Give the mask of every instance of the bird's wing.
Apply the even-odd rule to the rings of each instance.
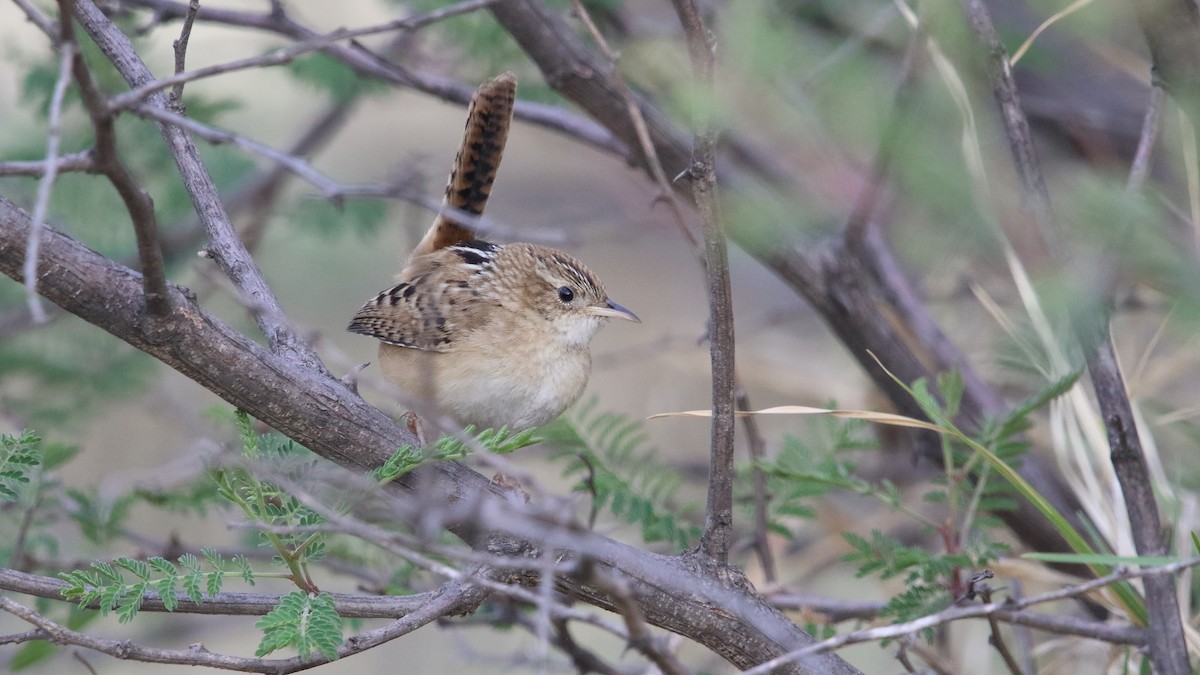
[[[441,250],[414,260],[401,274],[396,285],[380,293],[361,308],[348,325],[348,331],[369,336],[389,344],[429,351],[452,352],[463,337],[476,330],[486,321],[487,312],[475,311],[481,303],[486,302],[486,294],[480,292],[478,260],[486,259],[497,246],[484,242]]]

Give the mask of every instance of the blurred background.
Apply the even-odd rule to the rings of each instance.
[[[1040,388],[1046,375],[1001,244],[1007,241],[1025,261],[1051,306],[1071,306],[1071,287],[1118,280],[1117,342],[1152,443],[1168,515],[1183,533],[1194,524],[1196,382],[1195,303],[1174,281],[1194,274],[1194,192],[1188,192],[1189,132],[1168,107],[1153,162],[1151,197],[1142,201],[1124,193],[1125,176],[1149,97],[1149,66],[1137,27],[1122,3],[1096,0],[1043,33],[1017,68],[1024,104],[1034,123],[1055,206],[1076,256],[1070,284],[1053,268],[1021,211],[1008,149],[994,125],[994,108],[958,7],[919,7],[928,35],[957,67],[970,97],[991,192],[982,200],[963,150],[965,117],[942,74],[925,53],[893,1],[712,2],[720,63],[714,118],[745,155],[787,179],[785,186],[741,185],[725,194],[725,221],[762,247],[807,243],[815,250],[842,227],[864,189],[902,88],[909,112],[885,195],[886,236],[934,317],[989,382],[1013,402]],[[121,528],[139,536],[93,541],[61,523],[55,544],[28,547],[34,560],[86,561],[170,542],[235,546],[246,536],[226,526],[233,514],[165,510],[151,500],[121,501],[133,489],[151,495],[194,480],[204,461],[234,437],[227,404],[171,370],[73,317],[57,317],[49,327],[22,326],[20,285],[0,285],[0,432],[29,428],[78,452],[55,477],[98,510],[129,509]],[[709,406],[707,311],[701,267],[650,180],[621,159],[552,130],[517,121],[487,213],[504,240],[545,241],[587,262],[613,298],[641,316],[642,325],[609,325],[593,344],[594,372],[584,400],[632,419]],[[280,149],[290,149],[335,108],[345,113],[311,156],[312,165],[345,185],[403,185],[406,193],[437,202],[460,139],[466,109],[425,94],[365,81],[325,56],[309,56],[283,67],[244,70],[187,84],[188,115]],[[232,147],[203,145],[208,164],[290,318],[312,337],[335,375],[375,360],[376,341],[343,331],[360,304],[387,286],[434,215],[405,200],[353,199],[331,204],[298,178],[279,182],[277,192],[246,194],[274,166]],[[797,404],[861,409],[885,406],[853,359],[796,292],[735,245],[731,254],[739,376],[753,408]],[[843,493],[812,500],[810,513],[777,515],[788,535],[772,534],[782,588],[814,589],[838,598],[884,600],[904,588],[899,581],[856,581],[842,533],[877,528],[921,544],[928,535],[879,501]],[[598,0],[584,3],[620,52],[619,71],[686,130],[693,96],[678,26],[668,2]],[[472,86],[504,69],[518,73],[521,99],[564,105],[488,14],[476,12],[411,34],[390,47],[408,69]],[[179,241],[169,278],[200,293],[206,307],[251,336],[256,328],[211,265],[198,258],[189,204],[152,124],[124,114],[118,129],[126,159],[153,195],[167,240]],[[46,106],[58,61],[47,41],[14,4],[0,3],[0,160],[35,159],[45,154]],[[523,672],[533,639],[525,633],[433,627],[321,671],[374,672],[403,660],[406,672]],[[93,177],[68,173],[55,184],[50,224],[119,260],[133,252],[131,227],[114,194]],[[700,420],[666,419],[645,423],[646,444],[681,479],[670,505],[688,523],[702,519],[709,428]],[[211,651],[253,652],[253,619],[165,616],[135,624],[142,643],[181,647],[198,634]],[[285,2],[290,17],[317,32],[364,26],[450,4],[432,1],[355,0],[341,3]],[[257,30],[198,20],[188,50],[188,68],[221,63],[292,43]],[[122,23],[155,74],[170,74],[178,21],[163,22],[131,2]],[[866,447],[895,440],[797,417],[761,420],[768,458],[778,457],[790,437],[816,446],[844,432]],[[853,460],[866,477],[894,480],[918,509],[935,466],[863,450]],[[1066,2],[991,2],[1010,52]],[[1103,644],[1065,639],[1039,672],[1101,672],[1113,656]],[[510,458],[564,494],[578,482],[537,446]],[[947,657],[972,673],[1003,672],[969,654],[987,627],[955,626]],[[866,672],[899,672],[888,650],[869,643],[842,653]],[[91,132],[77,103],[67,107],[62,141],[66,152],[87,148]],[[31,209],[36,180],[0,177],[0,193]],[[163,668],[83,655],[97,672],[157,673]],[[1045,414],[1030,435],[1036,451],[1052,456],[1056,438]],[[729,666],[691,644],[685,658],[705,672],[731,672]],[[268,12],[265,1],[204,1],[203,8]],[[29,672],[83,671],[86,667],[61,654]],[[639,544],[638,529],[610,518],[605,531]],[[362,393],[388,412],[402,410],[370,387],[371,364]],[[110,637],[128,634],[109,617],[89,628]],[[765,588],[756,559],[745,550],[738,561]],[[597,635],[599,647],[616,660],[623,647]],[[114,73],[100,73],[109,92],[125,90]],[[353,590],[353,582],[329,575],[329,590]],[[11,617],[0,617],[0,632],[23,630]],[[790,233],[787,242],[770,240],[781,225]],[[361,41],[383,51],[387,36]],[[678,547],[661,541],[649,545],[668,554]],[[570,3],[550,2],[567,17]]]

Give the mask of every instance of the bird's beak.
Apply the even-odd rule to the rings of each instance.
[[[631,311],[618,304],[610,299],[606,299],[603,305],[599,305],[587,306],[586,311],[590,314],[605,317],[631,321],[636,323],[640,323],[640,319]]]

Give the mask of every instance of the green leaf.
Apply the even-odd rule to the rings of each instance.
[[[140,608],[145,593],[149,587],[148,582],[139,582],[128,588],[128,592],[121,600],[121,604],[117,611],[118,619],[120,623],[126,623],[132,620],[137,614]]]
[[[1051,553],[1030,552],[1024,554],[1020,557],[1050,563],[1119,566],[1161,566],[1180,562],[1181,558],[1174,556],[1122,556],[1110,554]]]
[[[206,593],[209,598],[213,597],[220,593],[223,585],[224,577],[224,570],[217,570],[207,575]]]
[[[26,430],[15,436],[4,434],[0,436],[0,501],[15,502],[20,500],[21,488],[30,483],[30,474],[42,465],[42,452],[39,447],[41,439],[30,431]]]
[[[943,400],[942,413],[945,419],[954,419],[958,412],[964,388],[964,382],[957,370],[940,373],[937,377],[937,384]]]
[[[265,632],[255,655],[264,656],[279,649],[290,646],[296,649],[301,659],[307,662],[314,652],[330,660],[336,659],[343,640],[341,630],[341,618],[336,611],[333,600],[328,594],[310,595],[301,591],[295,591],[282,597],[278,605],[254,624]]]
[[[114,560],[114,564],[129,571],[141,580],[148,580],[150,575],[150,567],[146,562],[132,559],[125,557],[119,557]]]
[[[183,581],[184,591],[188,598],[198,605],[202,603],[203,595],[201,590],[204,583],[204,574],[198,571],[190,572],[183,577]]]
[[[178,605],[177,590],[177,577],[173,575],[172,576],[164,577],[154,582],[154,589],[163,601],[164,607],[168,612],[173,612]]]
[[[251,586],[255,586],[255,580],[253,571],[247,558],[243,554],[238,554],[233,557],[232,561],[233,565],[239,569],[244,582]]]
[[[1035,411],[1043,407],[1053,400],[1067,393],[1075,384],[1083,372],[1083,365],[1064,376],[1047,384],[1044,388],[1027,398],[1019,404],[996,424],[995,439],[1002,439],[1007,438],[1023,430],[1026,425],[1026,418]]]
[[[178,559],[179,565],[189,572],[200,572],[200,561],[193,553],[183,553]]]
[[[119,605],[126,592],[126,587],[119,582],[114,584],[105,586],[100,589],[100,597],[99,597],[101,613],[106,615]]]

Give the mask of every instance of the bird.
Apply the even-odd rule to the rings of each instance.
[[[379,364],[386,380],[465,427],[520,430],[541,426],[556,418],[581,396],[591,372],[590,342],[607,318],[641,323],[638,316],[609,298],[600,280],[582,262],[562,251],[530,243],[495,243],[481,239],[467,222],[483,213],[503,154],[516,96],[516,77],[507,72],[481,85],[471,97],[463,140],[455,159],[439,215],[414,249],[394,285],[365,303],[350,322],[346,330],[379,339]]]

